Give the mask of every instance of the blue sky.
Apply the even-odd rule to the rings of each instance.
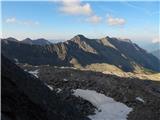
[[[72,0],[68,2],[63,0],[58,2],[53,1],[47,2],[42,1],[38,2],[23,2],[25,1],[19,2],[12,2],[10,1],[2,2],[2,37],[14,37],[20,40],[25,39],[23,38],[29,37],[34,39],[38,38],[55,39],[69,39],[78,34],[82,34],[90,38],[101,38],[107,36],[124,38],[128,38],[134,41],[139,42],[144,42],[142,41],[151,42],[155,42],[159,41],[159,21],[160,9],[159,7],[160,3],[157,1],[151,2],[120,2],[122,1],[117,2],[105,1],[101,2],[95,1],[82,1]]]

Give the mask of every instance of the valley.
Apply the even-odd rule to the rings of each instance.
[[[0,33],[1,44],[1,112],[0,116],[1,120],[160,120],[160,42],[159,21],[160,13],[159,11],[160,1],[143,1],[91,0],[49,0],[29,1],[1,0],[1,11],[1,35]]]

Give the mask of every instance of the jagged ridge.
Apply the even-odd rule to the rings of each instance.
[[[160,71],[160,61],[155,57],[151,54],[147,53],[144,49],[140,48],[137,44],[133,43],[129,40],[124,39],[124,40],[120,39],[107,37],[100,39],[89,39],[82,35],[78,35],[72,38],[72,39],[65,42],[61,42],[56,44],[52,44],[43,46],[35,46],[37,45],[31,46],[32,45],[21,43],[23,42],[8,41],[8,44],[6,44],[6,40],[2,40],[2,53],[3,53],[9,58],[13,60],[15,58],[19,60],[19,62],[32,64],[33,65],[47,64],[61,66],[74,66],[78,65],[83,67],[84,66],[96,63],[105,63],[109,64],[114,65],[123,70],[124,71],[133,71],[135,70],[135,66],[139,66],[142,67],[156,71]]]

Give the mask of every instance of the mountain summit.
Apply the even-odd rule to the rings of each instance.
[[[83,35],[79,34],[75,36],[70,40],[73,41],[83,41],[89,39],[87,38]]]

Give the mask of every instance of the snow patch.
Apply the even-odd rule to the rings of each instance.
[[[88,90],[76,89],[73,94],[74,95],[78,97],[80,97],[88,101],[94,105],[94,106],[98,108],[98,110],[96,110],[95,115],[92,115],[88,116],[90,119],[95,120],[127,120],[127,116],[132,110],[132,108],[130,108],[124,104],[116,101],[110,97],[105,96],[104,94],[98,93],[97,92],[92,90]]]
[[[68,67],[66,66],[66,67],[64,66],[59,67],[60,69],[78,69],[74,67]],[[57,67],[58,68],[58,67]]]
[[[60,68],[63,69],[67,69],[68,67],[61,66]]]
[[[140,51],[140,49],[134,44],[133,43],[134,48],[138,51]]]
[[[138,51],[139,51],[139,48],[137,47],[134,48]]]
[[[23,66],[25,67],[29,65],[30,64],[25,63]]]
[[[39,72],[38,71],[40,70],[35,70],[31,71],[28,71],[29,73],[33,75],[37,78],[38,78],[38,74]]]
[[[53,90],[53,87],[51,85],[47,85],[47,87],[51,90]]]
[[[59,68],[56,66],[54,66],[54,68]]]
[[[44,82],[44,85],[48,87],[52,92],[53,88],[52,86],[47,84],[47,83]]]
[[[123,54],[120,55],[126,59],[128,58]]]
[[[57,93],[60,93],[62,90],[63,89],[57,88]]]
[[[65,78],[62,80],[66,82],[69,80]]]
[[[145,102],[142,98],[138,97],[136,97],[136,101],[137,100],[143,103]]]
[[[16,58],[14,58],[14,60],[16,63],[17,65],[19,62],[17,58]]]

